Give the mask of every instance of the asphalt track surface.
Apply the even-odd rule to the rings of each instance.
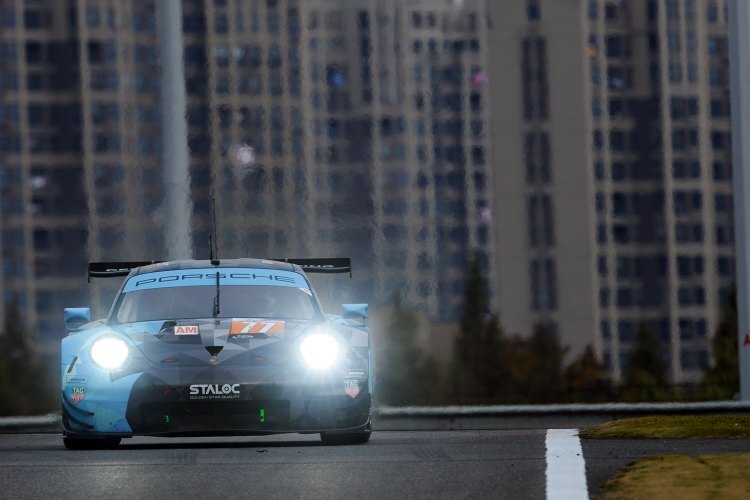
[[[350,500],[357,498],[545,498],[545,429],[538,430],[466,431],[376,431],[368,444],[351,446],[322,446],[317,436],[289,435],[231,438],[133,438],[127,440],[116,450],[70,451],[63,448],[60,436],[55,434],[0,434],[0,498],[74,498],[78,499],[163,498],[340,498]],[[750,440],[685,441],[596,441],[582,440],[589,492],[593,499],[598,493],[600,485],[626,464],[643,456],[674,453],[705,454],[750,451]]]

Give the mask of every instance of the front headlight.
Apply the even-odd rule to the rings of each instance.
[[[129,355],[129,349],[126,343],[121,339],[114,337],[105,337],[95,341],[92,345],[90,351],[91,358],[96,364],[105,369],[114,370],[121,368],[125,363]]]
[[[300,350],[303,358],[310,367],[317,369],[324,369],[329,367],[337,360],[339,353],[339,345],[337,341],[333,336],[323,333],[315,333],[306,336],[300,344]]]

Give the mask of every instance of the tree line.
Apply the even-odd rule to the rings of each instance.
[[[441,364],[419,347],[417,339],[418,315],[404,304],[400,295],[395,295],[389,319],[375,329],[375,395],[378,403],[387,405],[504,404],[587,403],[618,401],[668,401],[672,400],[731,399],[739,389],[737,353],[737,322],[736,293],[731,293],[713,341],[714,366],[707,371],[702,384],[688,386],[670,385],[667,364],[662,357],[659,339],[644,322],[639,328],[619,385],[613,383],[604,364],[598,359],[592,346],[588,345],[579,356],[566,365],[565,360],[568,348],[562,345],[555,331],[543,323],[537,324],[530,336],[510,335],[503,331],[499,316],[490,311],[488,288],[478,256],[474,253],[469,261],[459,328],[450,362]]]
[[[502,404],[629,401],[658,401],[696,399],[717,400],[732,399],[739,390],[736,293],[733,288],[721,313],[721,320],[711,344],[715,364],[708,369],[702,384],[693,387],[671,386],[658,339],[643,323],[640,327],[620,384],[614,385],[590,344],[579,356],[566,366],[564,362],[568,349],[562,345],[555,332],[543,324],[537,325],[529,337],[504,333],[498,316],[490,311],[487,287],[478,257],[474,255],[469,262],[459,331],[450,363],[440,363],[420,348],[417,341],[418,315],[406,306],[399,295],[394,296],[391,317],[375,329],[376,403],[393,405]],[[0,338],[0,415],[26,415],[43,413],[57,409],[59,402],[52,368],[43,366],[31,345],[16,301],[8,304]]]
[[[0,334],[0,415],[5,416],[43,414],[59,408],[59,396],[55,398],[56,391],[52,382],[52,368],[42,366],[37,354],[29,342],[29,337],[16,299],[6,306],[6,313]]]

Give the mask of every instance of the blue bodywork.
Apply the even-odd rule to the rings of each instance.
[[[353,325],[350,317],[367,320],[367,304],[356,304],[344,309],[342,316],[322,316],[310,320],[278,321],[283,331],[274,335],[242,336],[229,333],[235,319],[199,318],[118,323],[111,318],[90,322],[73,331],[63,339],[61,349],[61,391],[65,436],[90,437],[94,436],[169,435],[262,434],[278,432],[316,432],[369,429],[372,375],[370,368],[369,333],[360,325]],[[299,271],[269,267],[257,269],[230,264],[216,268],[201,266],[199,260],[154,265],[133,270],[117,296],[140,290],[214,284],[218,271],[221,287],[267,285],[297,288],[308,293],[320,305],[305,275]],[[306,335],[322,327],[347,348],[341,363],[322,376],[305,374],[298,361],[299,342]],[[116,370],[102,369],[90,356],[92,343],[104,337],[116,337],[127,344],[131,354],[126,367]],[[237,387],[239,396],[233,401],[192,401],[188,395],[200,386]],[[66,325],[86,317],[86,308],[66,309]],[[173,332],[176,324],[197,328],[201,335],[179,336]],[[266,404],[259,422],[243,414]],[[154,422],[150,412],[164,416],[164,422]],[[194,416],[206,414],[205,427]],[[222,352],[217,356],[209,356],[215,346]],[[221,420],[223,408],[230,416],[226,422]]]

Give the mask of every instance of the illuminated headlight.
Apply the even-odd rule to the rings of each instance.
[[[317,369],[324,369],[330,367],[335,361],[339,354],[339,345],[337,341],[333,336],[322,333],[314,333],[305,337],[301,343],[300,350],[303,358],[310,367]]]
[[[91,357],[96,364],[105,369],[113,370],[121,368],[127,360],[129,353],[128,345],[121,339],[114,337],[106,337],[95,341],[91,347],[90,353]]]

